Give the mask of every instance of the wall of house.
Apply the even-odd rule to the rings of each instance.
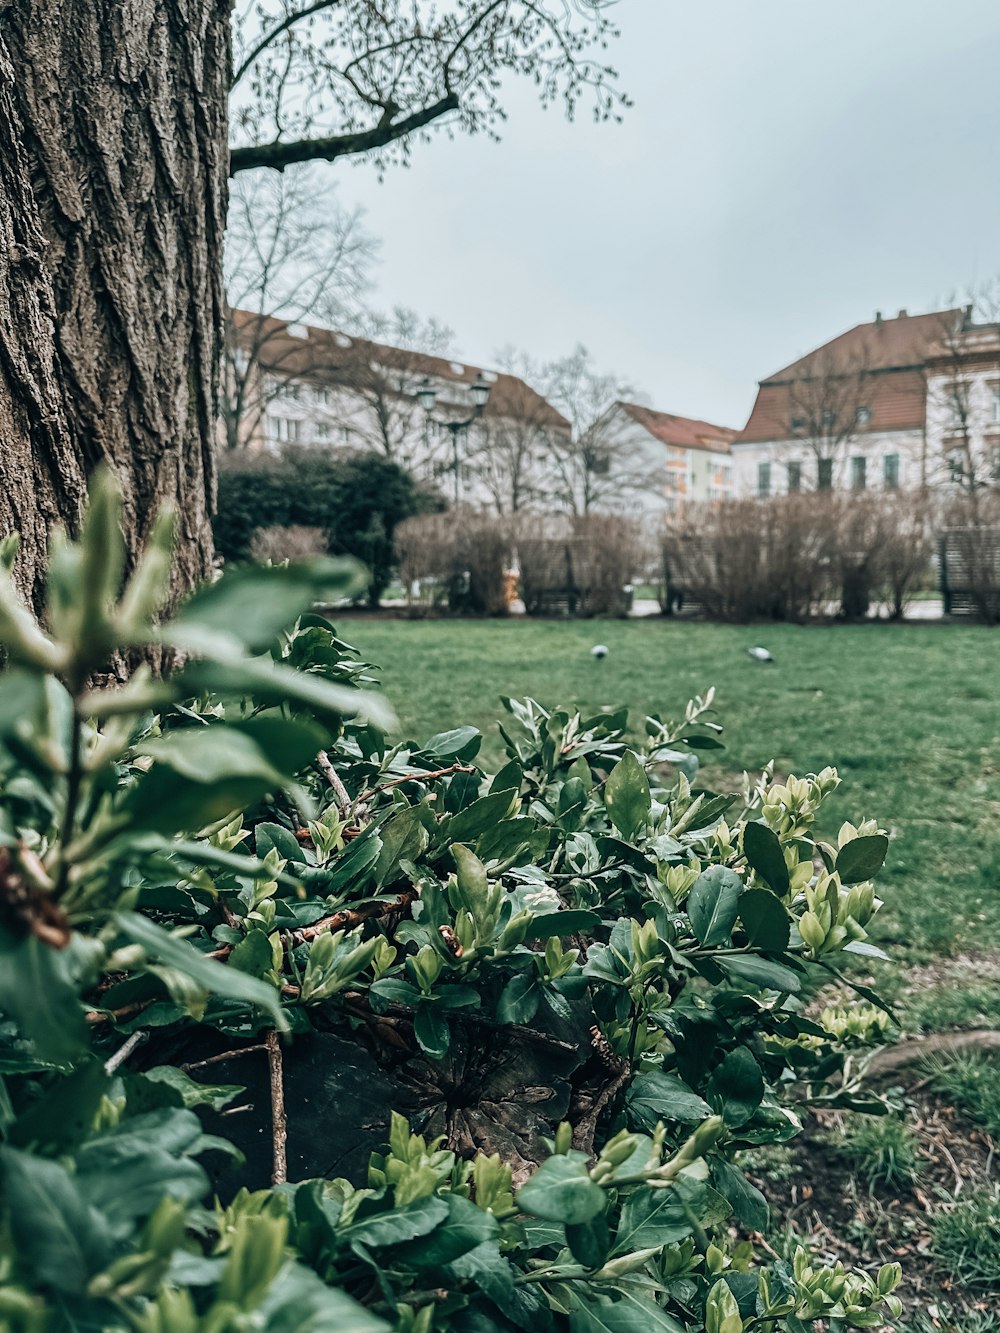
[[[865,489],[885,489],[888,476],[886,458],[894,455],[898,460],[897,478],[899,488],[912,488],[921,485],[923,459],[925,448],[923,431],[918,429],[898,432],[878,432],[862,435],[840,446],[833,467],[833,487],[840,489],[850,489],[856,479],[851,459],[865,458]],[[789,489],[789,464],[800,464],[800,490],[816,490],[818,483],[818,465],[814,453],[798,439],[735,444],[732,448],[735,494],[741,498],[759,496],[762,465],[770,465],[770,495],[785,494]]]
[[[932,372],[928,377],[927,422],[929,480],[935,485],[957,482],[956,468],[972,465],[977,482],[1000,482],[1000,366],[971,369],[956,376],[949,371]]]

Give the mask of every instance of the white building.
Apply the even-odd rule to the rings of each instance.
[[[645,485],[637,491],[637,502],[644,511],[671,514],[678,513],[690,502],[728,499],[734,494],[733,461],[730,445],[737,432],[729,428],[656,410],[634,403],[619,402],[614,409],[621,423],[619,452],[632,459],[632,466],[644,479]]]
[[[904,310],[894,319],[876,318],[841,335],[759,383],[757,398],[747,424],[732,443],[737,495],[766,497],[791,491],[838,488],[892,489],[934,484],[944,452],[940,418],[931,408],[942,373],[934,369],[945,345],[950,347],[967,314],[959,309],[909,317]]]
[[[930,483],[969,487],[996,486],[1000,481],[1000,326],[975,323],[967,316],[930,349],[927,364],[927,399],[928,479]]]

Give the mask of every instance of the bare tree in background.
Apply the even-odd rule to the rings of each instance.
[[[826,348],[820,349],[805,360],[789,391],[790,418],[786,424],[788,437],[800,441],[816,462],[817,484],[832,487],[841,485],[844,466],[850,446],[864,422],[864,413],[870,409],[868,404],[871,357],[866,345],[845,355]]]
[[[420,456],[425,459],[434,442],[429,439],[427,418],[416,397],[417,388],[428,371],[428,357],[446,357],[454,341],[454,331],[434,318],[422,319],[414,310],[398,306],[388,313],[363,312],[349,326],[353,339],[351,347],[345,349],[335,377],[350,412],[353,431],[359,443],[405,466],[412,466],[415,442],[424,441]]]
[[[502,414],[488,411],[475,427],[475,444],[470,465],[499,515],[511,514],[551,502],[550,487],[554,436],[567,436],[568,429],[559,425],[551,404],[530,386],[544,382],[544,370],[523,354],[506,347],[497,355],[498,368],[514,378],[506,384]]]
[[[543,371],[539,390],[570,421],[571,431],[567,434],[553,433],[548,446],[549,493],[553,501],[576,516],[596,509],[620,507],[651,483],[648,467],[636,462],[632,423],[617,408],[618,402],[635,400],[635,389],[615,375],[598,372],[586,347],[579,346],[568,356],[548,364]]]
[[[997,441],[986,441],[983,428],[988,424],[988,408],[975,400],[984,387],[983,377],[1000,382],[1000,278],[973,293],[964,308],[942,314],[940,333],[925,373],[928,405],[943,420],[941,448],[928,456],[925,468],[928,483],[944,483],[973,499],[982,490],[996,487],[999,481],[996,452]]]
[[[304,167],[292,172],[254,172],[238,178],[231,192],[225,250],[225,275],[228,308],[223,349],[221,408],[227,450],[243,447],[256,433],[270,405],[302,371],[301,359],[284,326],[309,323],[334,329],[357,320],[360,303],[369,283],[379,244],[365,229],[361,211],[339,208],[332,186],[317,167]],[[318,375],[336,368],[317,363],[314,368]]]

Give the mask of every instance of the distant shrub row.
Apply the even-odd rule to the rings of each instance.
[[[226,561],[299,559],[312,554],[352,555],[363,562],[371,573],[369,600],[376,604],[387,586],[395,565],[393,536],[399,522],[440,505],[439,500],[421,489],[405,469],[378,454],[294,450],[263,461],[257,458],[226,464],[219,473],[217,514],[213,524],[216,550]]]

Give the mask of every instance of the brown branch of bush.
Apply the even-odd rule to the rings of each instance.
[[[280,1041],[277,1031],[272,1029],[266,1034],[265,1041],[268,1062],[272,1112],[273,1160],[272,1185],[284,1184],[287,1180],[287,1119],[284,1095],[283,1065]]]
[[[359,803],[366,801],[380,793],[412,781],[425,781],[458,773],[473,773],[477,771],[474,766],[457,763],[450,766],[435,770],[410,774],[399,777],[378,785],[365,791],[358,799]]]
[[[418,895],[416,889],[403,891],[391,900],[378,899],[355,909],[342,909],[317,921],[311,925],[291,932],[286,937],[293,948],[312,939],[328,930],[351,930],[369,919],[384,917],[406,909]],[[226,945],[203,956],[216,960],[222,960],[228,957],[234,946]]]
[[[267,1051],[267,1046],[263,1042],[255,1044],[221,1052],[197,1061],[182,1064],[178,1067],[183,1071],[187,1072],[237,1058],[247,1054]]]
[[[333,766],[326,751],[321,750],[316,758],[317,765],[329,785],[335,793],[339,810],[345,819],[349,816],[353,804],[350,796]]]

